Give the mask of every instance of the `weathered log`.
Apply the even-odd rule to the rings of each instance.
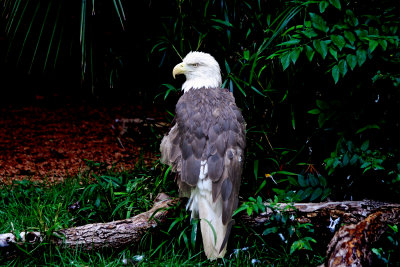
[[[378,210],[390,210],[400,208],[400,204],[374,201],[368,200],[362,201],[350,201],[334,202],[312,203],[293,203],[295,204],[278,203],[273,211],[269,206],[265,212],[261,213],[256,216],[248,216],[244,213],[241,218],[247,225],[255,227],[263,226],[267,222],[276,209],[291,213],[297,213],[297,220],[304,222],[318,223],[325,222],[327,229],[332,219],[333,220],[337,220],[339,218],[338,222],[347,224],[352,223],[358,223],[372,213]]]
[[[327,255],[326,266],[334,266],[338,267],[353,266],[372,266],[372,258],[371,245],[378,240],[388,227],[388,224],[400,224],[400,208],[398,207],[387,209],[386,207],[369,215],[368,217],[356,224],[346,225],[342,226],[335,234],[328,246]]]
[[[286,204],[276,204],[279,211],[285,210],[290,213],[296,213],[296,220],[303,223],[308,222],[312,223],[314,228],[318,231],[320,236],[324,237],[328,240],[332,238],[328,246],[325,266],[367,266],[372,264],[372,258],[371,245],[378,240],[388,227],[388,224],[400,224],[400,204],[372,201],[367,200],[363,201],[351,201],[337,202],[315,203],[296,203],[292,205]],[[242,215],[241,220],[248,226],[250,226],[261,229],[275,211],[267,207],[266,212],[262,213],[255,217],[251,217],[246,215]],[[335,230],[341,224],[345,224],[334,234]]]
[[[330,239],[334,233],[335,225],[342,223],[346,224],[335,235],[328,246],[326,266],[351,266],[351,263],[369,263],[371,254],[369,245],[378,239],[386,229],[388,223],[395,224],[400,223],[400,204],[371,201],[360,201],[329,202],[321,203],[296,203],[292,205],[282,203],[278,203],[275,210],[267,208],[265,212],[252,217],[244,214],[238,219],[248,226],[257,229],[262,228],[277,209],[281,212],[296,213],[295,219],[301,222],[311,222],[313,226],[323,232],[330,233],[326,237]],[[83,249],[90,250],[102,248],[118,248],[137,243],[148,230],[166,222],[166,218],[172,214],[169,208],[177,204],[180,199],[172,199],[164,194],[159,194],[152,209],[128,219],[104,223],[98,223],[64,229],[56,231],[50,241],[54,244],[66,248],[74,248],[78,246]],[[44,239],[44,234],[37,232],[21,232],[18,242],[15,235],[11,233],[0,235],[0,247],[7,247],[17,244],[29,243],[34,244],[40,242]]]
[[[169,208],[177,203],[178,199],[172,199],[165,194],[159,194],[155,200],[154,206],[148,211],[135,216],[129,219],[115,221],[104,223],[97,223],[55,231],[49,242],[65,248],[74,248],[78,247],[87,250],[92,250],[102,248],[117,248],[132,244],[138,243],[146,232],[150,229],[165,222],[169,213]],[[18,240],[13,233],[0,234],[0,247],[8,247],[16,244],[29,243],[33,244],[40,242],[44,239],[44,234],[37,232],[21,232]]]

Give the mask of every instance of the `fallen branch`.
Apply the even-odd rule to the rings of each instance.
[[[333,236],[336,226],[340,223],[347,224],[337,231],[328,246],[326,266],[348,266],[360,263],[369,263],[371,257],[370,244],[378,240],[389,224],[400,224],[400,204],[371,201],[364,201],[354,201],[314,203],[277,204],[276,208],[281,212],[296,213],[296,220],[303,222],[309,222],[323,234],[321,235],[329,240]],[[104,223],[97,223],[55,231],[49,242],[64,248],[74,248],[78,247],[87,250],[93,250],[103,248],[118,248],[137,243],[148,230],[165,223],[168,216],[172,217],[170,207],[176,205],[180,199],[172,199],[165,194],[160,194],[156,199],[153,207],[148,211],[128,219]],[[44,240],[44,234],[37,232],[22,232],[17,239],[14,233],[0,234],[0,248],[7,248],[16,244],[20,245],[24,243],[35,244]],[[267,207],[266,212],[253,216],[242,215],[239,220],[249,227],[253,227],[256,231],[264,227],[264,225],[275,211]]]
[[[372,266],[372,256],[371,245],[378,240],[388,227],[388,224],[400,224],[400,207],[390,209],[383,209],[373,213],[363,220],[356,224],[346,225],[342,226],[335,234],[328,246],[327,255],[326,266]]]
[[[132,244],[139,242],[144,234],[150,229],[165,222],[168,216],[169,208],[177,203],[178,199],[173,199],[162,193],[157,196],[153,207],[148,211],[140,214],[128,219],[104,223],[97,223],[55,231],[51,237],[50,242],[56,245],[66,248],[74,248],[78,247],[87,250],[92,250],[102,248],[117,248]],[[18,239],[14,233],[0,234],[0,248],[8,247],[16,244],[21,245],[24,243],[34,244],[40,242],[44,239],[44,234],[39,232],[21,232]]]
[[[396,208],[400,208],[400,204],[374,201],[368,200],[363,201],[324,202],[322,203],[293,203],[295,204],[278,203],[274,210],[268,207],[265,212],[261,213],[256,216],[249,216],[246,214],[241,215],[241,219],[247,226],[254,227],[263,227],[265,223],[269,221],[271,215],[273,215],[276,209],[290,213],[297,214],[296,218],[300,222],[304,223],[308,222],[313,224],[317,228],[322,228],[324,227],[334,233],[334,226],[341,223],[348,224],[358,223],[372,213],[378,210],[391,210]]]
[[[296,220],[304,223],[308,222],[313,224],[313,228],[317,230],[320,238],[330,240],[327,250],[325,266],[333,267],[334,266],[367,266],[372,264],[372,258],[371,245],[378,240],[388,227],[388,224],[400,224],[400,204],[372,201],[366,200],[364,201],[351,201],[337,202],[313,203],[277,204],[278,210],[297,214]],[[265,212],[253,217],[242,215],[241,220],[248,226],[261,229],[264,225],[276,211],[269,208]],[[340,224],[346,224],[339,229],[335,234],[335,231]]]

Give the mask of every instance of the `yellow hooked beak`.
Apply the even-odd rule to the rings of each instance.
[[[187,70],[187,65],[184,63],[182,62],[178,64],[174,67],[173,72],[173,77],[175,80],[175,76],[181,74],[185,74],[185,73]]]

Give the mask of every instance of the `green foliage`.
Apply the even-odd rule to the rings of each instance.
[[[361,169],[363,174],[369,171],[374,171],[385,170],[384,165],[387,157],[378,150],[373,150],[369,149],[369,139],[363,142],[360,147],[355,147],[352,141],[347,141],[344,139],[340,139],[337,145],[337,149],[333,152],[332,151],[331,157],[325,160],[327,170],[329,174],[332,174],[336,169],[340,168],[344,168],[349,166],[353,166],[357,167]]]
[[[305,14],[303,25],[298,25],[295,30],[291,31],[287,37],[291,39],[290,43],[286,42],[280,43],[287,45],[290,49],[275,55],[281,59],[283,69],[287,69],[289,62],[283,60],[294,51],[305,51],[306,55],[310,62],[313,60],[311,55],[314,49],[320,55],[328,69],[332,74],[335,84],[339,81],[340,77],[344,77],[347,73],[349,67],[353,72],[357,65],[361,68],[368,58],[372,59],[374,55],[378,53],[376,49],[379,45],[382,52],[395,51],[399,45],[398,26],[399,21],[394,15],[394,9],[390,6],[384,6],[385,13],[375,14],[355,14],[353,10],[364,12],[367,10],[355,9],[361,7],[351,2],[342,10],[340,0],[335,1],[319,1],[319,13],[309,12]],[[327,13],[335,14],[335,20],[329,22],[330,28],[324,17],[328,17]],[[311,10],[314,10],[313,4],[309,3]],[[334,7],[339,10],[330,9],[330,5]],[[386,23],[379,24],[382,20]],[[327,57],[329,51],[331,57]],[[312,42],[312,46],[308,45]]]
[[[243,192],[255,192],[269,196],[275,192],[281,200],[290,192],[297,191],[289,199],[319,200],[335,194],[330,187],[335,184],[302,187],[288,178],[275,177],[279,182],[272,192],[270,180],[260,179],[263,174],[284,172],[301,173],[298,163],[314,164],[322,173],[312,176],[304,175],[305,179],[318,180],[320,176],[329,181],[335,173],[328,167],[327,172],[322,171],[323,159],[328,158],[341,136],[346,135],[350,136],[365,127],[379,127],[381,133],[391,125],[378,114],[396,114],[395,105],[382,95],[390,95],[391,100],[397,96],[396,85],[400,84],[398,74],[392,71],[398,65],[399,27],[400,22],[395,14],[398,10],[393,1],[386,1],[378,6],[369,2],[336,1],[281,1],[273,2],[262,1],[212,2],[178,1],[176,11],[163,18],[161,36],[156,38],[150,54],[151,58],[160,59],[160,71],[170,72],[170,68],[180,60],[176,55],[183,56],[192,49],[210,52],[220,63],[223,76],[223,86],[231,90],[247,121],[247,151],[243,186]],[[164,100],[173,93],[177,95],[181,80],[167,86],[167,90],[162,93]],[[364,158],[366,162],[362,169],[367,171],[379,168],[379,162]],[[376,96],[381,103],[379,112],[370,100]],[[386,157],[387,146],[380,153],[368,157]],[[387,81],[392,82],[392,88],[381,84]],[[399,155],[399,150],[390,151],[393,156]],[[362,131],[357,134],[370,135],[370,131]],[[385,133],[398,132],[398,126],[394,132],[389,130]],[[390,135],[392,141],[397,134]]]
[[[384,264],[388,266],[392,265],[396,265],[399,260],[399,256],[398,252],[400,248],[400,235],[398,225],[388,225],[388,229],[380,240],[374,246],[371,250],[377,256],[376,264]]]
[[[247,214],[250,216],[254,213],[259,214],[257,213],[265,212],[267,208],[271,209],[273,212],[266,224],[263,233],[264,236],[273,235],[280,238],[279,239],[281,243],[288,250],[288,255],[291,255],[297,251],[304,250],[313,250],[310,242],[316,243],[316,240],[310,236],[313,233],[312,224],[308,223],[301,223],[295,220],[295,207],[291,205],[286,205],[284,209],[279,206],[279,198],[275,195],[274,201],[270,201],[269,204],[264,203],[259,195],[256,199],[251,197],[238,208],[235,213],[236,214],[246,209]]]
[[[72,5],[67,1],[37,1],[18,0],[14,1],[1,1],[2,5],[1,19],[5,22],[1,28],[5,32],[8,43],[6,62],[13,62],[21,71],[38,75],[42,73],[50,73],[54,75],[56,69],[63,69],[67,63],[78,67],[77,72],[72,73],[79,73],[79,65],[82,84],[87,81],[93,91],[96,84],[100,77],[96,77],[98,73],[105,73],[104,82],[112,89],[120,79],[119,75],[123,66],[121,56],[115,53],[115,46],[108,47],[107,52],[100,50],[100,36],[95,32],[110,27],[115,20],[119,22],[118,30],[125,30],[126,20],[125,12],[121,0],[105,1],[90,1],[82,0]],[[96,17],[107,20],[108,25],[99,22]],[[104,58],[104,62],[98,63],[98,58]],[[71,58],[76,58],[77,62],[71,62]]]

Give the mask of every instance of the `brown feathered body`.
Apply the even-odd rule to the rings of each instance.
[[[179,100],[176,106],[176,112],[175,123],[168,134],[163,139],[161,145],[161,161],[172,166],[172,170],[178,172],[177,181],[182,195],[189,197],[188,207],[192,212],[192,218],[199,218],[205,253],[209,259],[213,259],[224,256],[232,224],[232,214],[237,207],[242,170],[244,159],[245,137],[245,122],[240,111],[236,105],[232,93],[225,89],[217,88],[200,88],[186,91]]]

